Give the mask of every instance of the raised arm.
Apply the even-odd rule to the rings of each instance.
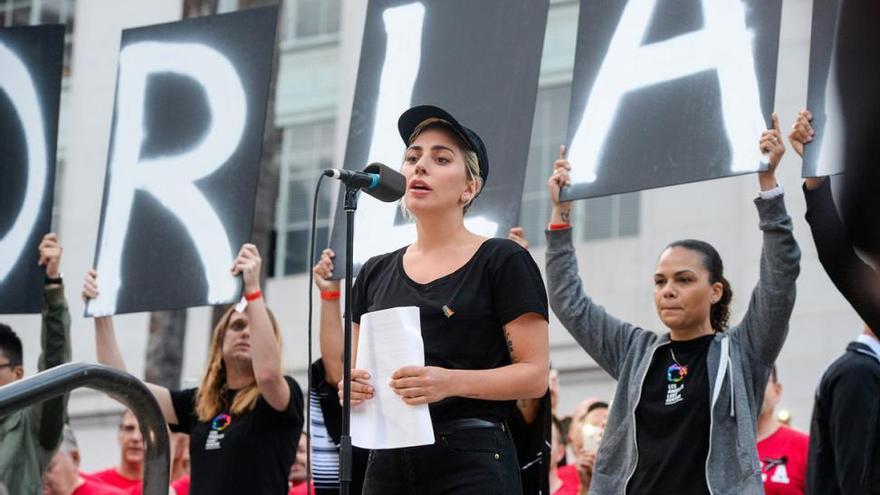
[[[271,321],[260,288],[261,258],[255,244],[244,244],[241,248],[231,270],[233,275],[241,274],[243,280],[245,293],[249,300],[246,310],[250,322],[251,360],[254,375],[259,391],[268,404],[275,410],[282,411],[287,410],[290,400],[290,388],[283,376],[281,361],[281,347],[274,333]]]
[[[99,363],[123,371],[127,371],[116,339],[112,317],[107,316],[94,318],[97,359]],[[158,402],[167,423],[174,425],[178,424],[178,419],[173,407],[169,390],[164,387],[155,384],[145,383]],[[97,272],[90,269],[85,278],[82,294],[84,300],[98,298],[99,294],[97,280]]]
[[[799,274],[800,251],[793,235],[792,221],[786,210],[782,191],[778,185],[775,172],[785,151],[777,116],[773,113],[773,129],[764,132],[760,141],[761,150],[770,156],[768,171],[759,173],[760,197],[755,200],[760,220],[759,227],[763,233],[763,245],[760,260],[760,279],[752,294],[748,308],[740,326],[731,332],[742,334],[745,343],[759,360],[769,367],[774,362],[779,353],[787,335],[791,313],[794,305],[796,293],[796,279]]]
[[[38,362],[38,369],[42,371],[70,361],[71,357],[70,330],[70,317],[67,302],[64,295],[64,289],[60,282],[60,265],[62,250],[56,234],[50,233],[44,236],[39,246],[39,264],[45,266],[47,282],[44,291],[44,299],[42,312],[41,351]],[[38,429],[37,434],[40,444],[46,450],[54,450],[61,440],[68,395],[65,394],[40,403],[28,409],[32,420],[29,424]]]
[[[325,373],[325,381],[335,387],[342,378],[343,372],[342,364],[344,339],[343,332],[343,325],[340,310],[340,281],[331,279],[334,267],[333,260],[335,253],[329,248],[323,250],[321,258],[313,269],[315,285],[321,293],[320,320],[320,334],[319,338],[322,361]]]
[[[565,146],[560,148],[560,159],[554,163],[554,173],[547,182],[553,207],[549,228],[546,232],[548,246],[546,254],[546,277],[550,307],[568,331],[596,362],[616,380],[619,375],[619,368],[633,339],[644,330],[615,318],[598,305],[585,293],[579,273],[572,239],[571,216],[572,203],[560,201],[559,196],[562,188],[570,184],[569,172],[570,164],[565,158]]]
[[[876,335],[880,335],[880,275],[859,257],[853,247],[848,233],[838,213],[833,200],[830,180],[824,177],[806,178],[803,189],[807,205],[806,219],[811,229],[820,261],[831,280],[868,326]],[[800,112],[789,136],[793,147],[802,157],[804,146],[812,141],[814,133],[811,123],[812,114],[805,110]]]

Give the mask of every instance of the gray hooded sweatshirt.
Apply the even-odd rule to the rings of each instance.
[[[799,272],[800,251],[792,233],[792,222],[785,209],[783,196],[770,199],[756,199],[764,241],[760,262],[760,279],[752,294],[747,312],[741,322],[725,332],[716,334],[708,349],[707,366],[711,401],[709,448],[705,466],[694,466],[695,474],[705,474],[710,492],[715,495],[764,494],[756,445],[756,423],[770,371],[787,335],[789,319],[795,300],[795,282]],[[638,464],[638,452],[635,415],[645,377],[655,352],[670,342],[669,333],[660,335],[615,318],[585,295],[579,275],[570,229],[547,231],[546,273],[551,307],[564,326],[595,361],[618,382],[614,403],[608,418],[606,432],[598,452],[590,493],[600,495],[623,494]]]

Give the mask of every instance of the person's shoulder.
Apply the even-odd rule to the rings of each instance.
[[[397,258],[402,255],[408,246],[404,246],[396,250],[371,257],[362,265],[358,273],[358,277],[362,275],[368,278],[370,274],[377,270],[381,270],[394,263]]]
[[[516,242],[508,238],[492,237],[485,240],[481,246],[481,249],[489,253],[496,255],[509,255],[519,253],[525,253],[529,252]]]
[[[880,378],[880,362],[871,352],[870,348],[863,344],[856,342],[848,344],[847,351],[831,364],[825,374],[842,377]]]

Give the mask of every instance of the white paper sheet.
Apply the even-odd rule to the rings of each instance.
[[[351,413],[351,429],[352,443],[356,446],[368,449],[388,449],[433,444],[435,440],[428,405],[410,406],[389,386],[392,373],[403,366],[424,366],[424,347],[421,335],[419,307],[410,306],[386,309],[365,314],[361,316],[356,368],[365,370],[371,374],[370,384],[375,388],[373,398],[353,407]]]

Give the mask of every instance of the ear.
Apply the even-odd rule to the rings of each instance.
[[[21,365],[17,366],[16,366],[13,372],[16,378],[16,380],[21,380],[24,376],[24,371],[23,367]]]
[[[712,285],[712,294],[710,299],[713,305],[714,304],[720,301],[723,295],[724,287],[721,282],[717,282]]]
[[[75,449],[71,451],[69,455],[70,455],[71,459],[77,468],[78,470],[80,463],[80,455],[79,450]]]

